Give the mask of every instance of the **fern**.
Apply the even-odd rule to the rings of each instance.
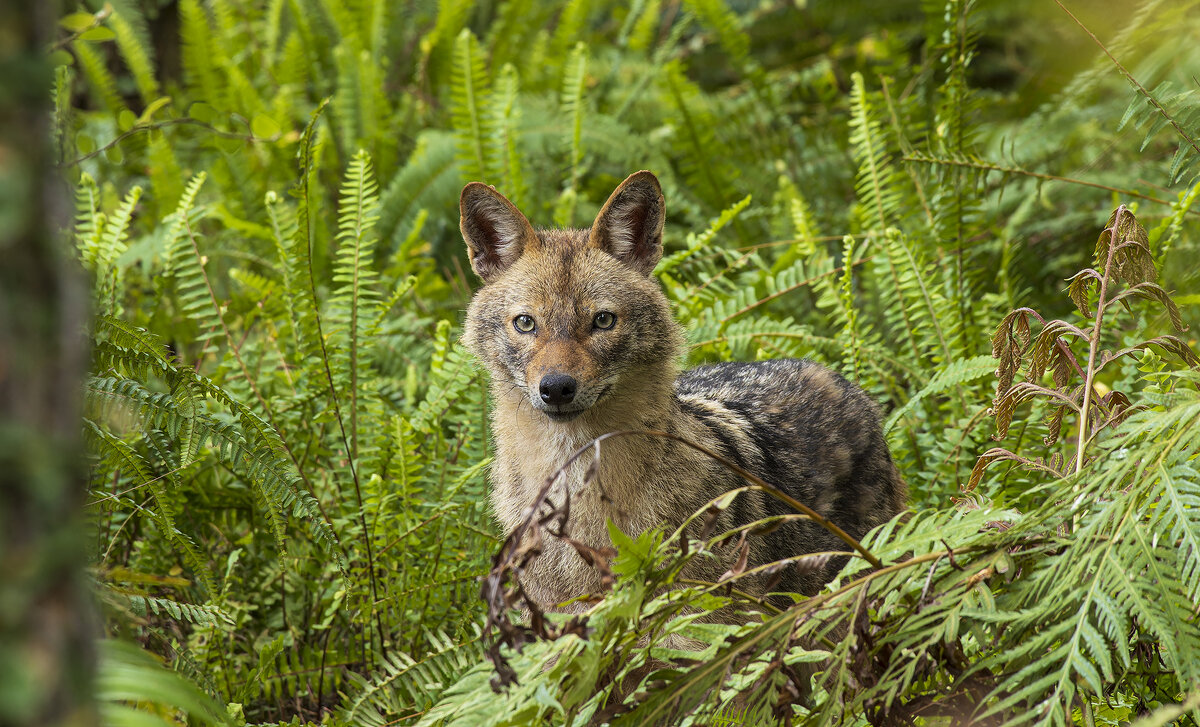
[[[229,409],[236,419],[237,427],[194,412],[180,412],[171,400],[150,394],[134,384],[123,385],[128,392],[144,391],[133,397],[142,411],[141,416],[161,426],[178,431],[185,431],[180,417],[192,416],[202,441],[210,441],[217,457],[235,467],[255,485],[266,502],[281,512],[291,511],[307,519],[315,539],[336,552],[337,537],[321,516],[312,496],[300,489],[299,478],[291,464],[283,457],[285,449],[274,430],[249,408],[208,379],[169,360],[160,344],[151,335],[113,318],[101,319],[103,335],[112,337],[96,345],[97,367],[143,380],[152,374],[163,377],[175,390],[189,389],[194,396],[211,398]]]
[[[159,85],[155,76],[153,66],[154,59],[151,50],[138,35],[129,21],[118,11],[113,11],[107,21],[115,34],[117,46],[132,74],[144,105],[149,105],[160,96]]]
[[[455,41],[454,68],[451,83],[451,114],[458,148],[457,157],[463,181],[492,179],[496,155],[494,147],[495,133],[491,105],[490,81],[477,40],[469,29],[464,29]]]
[[[942,393],[983,376],[994,372],[995,366],[991,356],[980,356],[970,359],[954,361],[933,376],[925,386],[908,400],[904,406],[892,412],[888,417],[884,425],[885,434],[889,431],[907,414],[929,396]]]
[[[593,5],[592,0],[569,0],[562,5],[562,9],[558,17],[551,42],[550,54],[551,58],[560,59],[570,57],[564,67],[568,69],[567,74],[578,50],[577,44],[591,13]]]
[[[529,188],[523,172],[522,153],[520,147],[520,130],[521,110],[518,102],[519,80],[516,68],[510,64],[506,64],[501,70],[496,82],[496,106],[498,113],[496,120],[496,146],[498,150],[500,163],[499,172],[499,189],[520,209],[524,203]]]
[[[1044,725],[1195,722],[1198,574],[1196,362],[1190,328],[1197,311],[1196,121],[1194,3],[1137,2],[1102,47],[1061,8],[921,0],[919,13],[867,3],[596,2],[308,0],[111,1],[111,9],[67,15],[55,47],[69,52],[55,78],[54,142],[74,195],[72,242],[93,283],[92,374],[86,383],[89,503],[105,632],[131,636],[242,721],[431,724],[786,722],[811,725],[987,722]],[[909,483],[912,513],[871,533],[834,583],[816,596],[761,604],[743,596],[735,574],[718,584],[678,582],[680,563],[710,556],[716,544],[649,532],[620,543],[612,592],[586,609],[588,639],[538,640],[507,656],[519,683],[493,693],[479,583],[500,543],[488,507],[490,440],[487,375],[457,340],[472,286],[455,204],[464,180],[493,183],[536,223],[577,224],[635,169],[653,170],[668,200],[663,259],[655,272],[690,340],[689,363],[807,356],[848,374],[881,404],[893,459]],[[129,674],[163,689],[110,712],[131,721],[179,711],[149,704],[180,684],[132,669]],[[1046,37],[1063,49],[1096,49],[1081,71],[1047,61]],[[1103,243],[1087,247],[1109,197],[1127,205]],[[1000,361],[986,359],[993,331]]]
[[[894,186],[895,174],[884,142],[881,123],[874,117],[862,75],[857,73],[852,77],[851,102],[850,140],[859,168],[856,188],[860,202],[865,207],[863,224],[868,228],[883,231],[898,212],[902,197]]]
[[[587,64],[587,47],[581,42],[576,45],[566,63],[560,100],[561,113],[569,119],[565,145],[569,151],[570,172],[568,184],[556,204],[554,219],[559,226],[572,227],[578,192],[577,188],[582,171],[583,152],[582,143],[583,118],[585,111],[583,96]]]
[[[105,65],[99,53],[87,41],[79,40],[72,46],[84,75],[105,107],[115,118],[126,107],[117,92],[115,79]]]
[[[221,98],[219,91],[220,85],[216,71],[217,64],[212,62],[218,57],[213,46],[211,22],[207,12],[198,0],[180,0],[180,15],[182,42],[182,64],[185,78],[199,98],[204,99],[211,103]]]
[[[351,677],[359,694],[345,708],[343,716],[347,721],[371,727],[389,724],[389,717],[402,717],[433,706],[441,695],[453,687],[458,678],[475,664],[483,654],[476,636],[464,642],[454,643],[443,632],[429,635],[437,650],[418,661],[404,654],[395,654],[383,663],[379,673],[368,678]]]
[[[134,612],[144,616],[151,614],[169,616],[180,621],[184,621],[200,626],[233,625],[232,617],[213,606],[182,603],[168,599],[129,594],[128,598]]]
[[[339,217],[338,256],[333,272],[333,282],[338,286],[331,303],[341,311],[332,321],[335,327],[333,334],[342,338],[347,359],[342,370],[348,378],[345,382],[335,381],[337,388],[346,388],[349,393],[350,438],[350,457],[356,460],[358,455],[359,380],[367,373],[368,360],[361,350],[371,333],[366,322],[373,318],[373,310],[379,307],[379,295],[373,288],[376,276],[367,264],[373,259],[375,239],[373,230],[378,218],[378,186],[374,178],[369,158],[360,150],[353,159],[342,188],[342,199]]]

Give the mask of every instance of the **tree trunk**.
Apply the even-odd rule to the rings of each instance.
[[[50,142],[52,69],[45,52],[54,37],[59,5],[55,1],[0,3],[0,132],[0,725],[83,725],[97,722],[91,691],[95,622],[83,573],[86,550],[81,508],[86,486],[81,457],[79,398],[86,361],[86,290],[62,232],[69,221],[68,197],[54,166]]]

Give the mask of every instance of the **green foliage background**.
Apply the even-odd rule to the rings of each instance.
[[[54,97],[60,166],[76,192],[75,245],[94,283],[94,361],[84,426],[91,448],[94,577],[110,637],[135,641],[181,677],[165,688],[160,667],[117,645],[104,651],[113,723],[190,713],[192,721],[364,724],[584,723],[599,711],[620,723],[711,723],[722,708],[746,722],[776,716],[803,723],[946,724],[972,716],[997,723],[1084,724],[1194,720],[1200,700],[1200,473],[1200,380],[1191,351],[1200,304],[1198,181],[1200,18],[1196,2],[1095,3],[1070,10],[1038,2],[746,3],[717,0],[384,2],[380,0],[118,0],[83,3],[63,19]],[[678,569],[677,540],[649,535],[623,544],[615,593],[594,611],[592,638],[533,644],[513,657],[521,685],[498,697],[489,689],[479,583],[500,540],[487,508],[487,380],[456,339],[472,285],[457,227],[457,193],[467,180],[489,181],[541,225],[586,226],[617,182],[636,169],[654,170],[668,198],[667,253],[657,272],[690,336],[690,362],[806,355],[847,373],[882,402],[892,452],[911,487],[913,517],[867,539],[886,567],[866,576],[856,558],[826,594],[746,626],[697,625],[681,599],[706,612],[733,596],[712,584],[653,595]],[[1161,295],[1144,287],[1114,306],[1113,291],[1146,284],[1094,242],[1120,203],[1140,222]],[[599,675],[652,657],[666,663],[623,708]],[[1016,393],[997,387],[995,351],[1022,366]],[[678,631],[712,644],[704,653],[670,652],[659,637]],[[1023,306],[1075,327],[1028,328],[1008,314]],[[1066,279],[1089,267],[1102,284],[1066,296]],[[806,662],[823,671],[802,704],[799,671]]]

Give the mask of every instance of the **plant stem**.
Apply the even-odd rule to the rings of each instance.
[[[1089,338],[1089,350],[1088,363],[1085,371],[1084,396],[1080,412],[1080,421],[1077,444],[1075,473],[1079,473],[1083,467],[1094,379],[1096,374],[1096,359],[1100,344],[1100,338],[1107,295],[1107,287],[1111,276],[1114,253],[1119,242],[1116,238],[1119,233],[1121,220],[1127,209],[1122,204],[1115,213],[1111,228],[1104,273],[1100,281],[1096,313],[1092,332]],[[1076,484],[1074,490],[1078,491],[1080,485]]]

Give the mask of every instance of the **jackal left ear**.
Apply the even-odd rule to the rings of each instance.
[[[471,182],[464,187],[460,199],[460,230],[468,247],[471,267],[485,282],[490,282],[519,258],[527,248],[537,244],[536,234],[526,217],[505,197],[493,188],[480,182]]]
[[[616,188],[599,213],[591,229],[589,243],[593,246],[605,251],[643,274],[649,275],[662,256],[662,235],[665,219],[665,204],[660,184],[652,173],[642,170],[630,176]]]

